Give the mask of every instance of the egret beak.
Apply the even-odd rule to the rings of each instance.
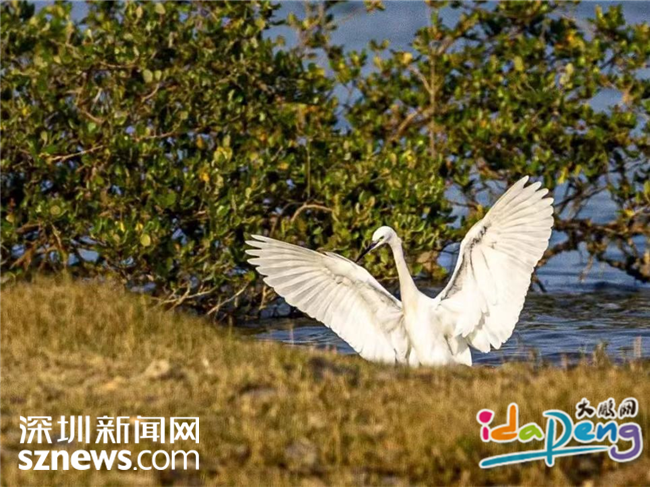
[[[357,263],[367,254],[372,250],[377,247],[377,242],[371,242],[361,253],[358,257],[355,262]]]

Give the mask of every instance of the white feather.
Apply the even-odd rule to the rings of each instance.
[[[435,313],[440,316],[441,321],[453,324],[455,335],[465,337],[470,345],[483,352],[489,352],[490,346],[496,350],[511,336],[520,314],[530,284],[532,272],[548,245],[553,221],[552,198],[543,198],[548,192],[537,183],[525,186],[527,178],[523,178],[510,188],[495,204],[483,219],[474,225],[461,244],[458,261],[450,282],[435,300]]]
[[[400,328],[399,322],[402,318],[401,303],[383,288],[365,269],[342,257],[332,253],[324,254],[266,237],[254,235],[247,243],[253,249],[247,249],[248,254],[255,257],[249,260],[265,278],[264,281],[291,305],[297,307],[310,316],[320,321],[333,330],[364,358],[375,361],[394,362],[406,362],[407,337],[393,331]]]

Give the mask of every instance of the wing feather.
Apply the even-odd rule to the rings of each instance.
[[[392,362],[406,362],[409,348],[408,339],[403,324],[402,303],[389,293],[363,268],[335,253],[321,253],[267,237],[254,235],[247,243],[251,248],[245,250],[252,258],[248,261],[257,267],[258,272],[264,276],[264,281],[289,303],[330,328],[364,358],[370,360]]]
[[[434,312],[439,322],[452,331],[450,335],[465,338],[470,345],[483,352],[488,352],[491,347],[497,349],[510,337],[521,312],[530,283],[533,270],[547,248],[553,222],[552,198],[546,197],[548,190],[542,188],[539,182],[526,186],[528,176],[516,182],[493,206],[484,218],[472,227],[461,244],[458,261],[449,283],[434,301]]]

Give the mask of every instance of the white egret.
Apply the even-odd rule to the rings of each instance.
[[[547,248],[553,222],[552,198],[543,197],[549,192],[539,182],[526,186],[529,177],[524,177],[503,194],[485,216],[470,229],[461,243],[456,267],[446,287],[433,299],[418,290],[410,274],[404,257],[401,240],[392,228],[383,225],[373,233],[371,244],[360,256],[383,245],[391,247],[397,268],[402,301],[395,298],[371,276],[367,270],[346,258],[331,252],[321,253],[267,237],[254,235],[247,253],[254,257],[249,260],[264,277],[264,281],[289,303],[330,328],[366,360],[417,365],[472,364],[469,345],[484,353],[499,348],[510,337],[517,322],[529,287],[533,270]]]

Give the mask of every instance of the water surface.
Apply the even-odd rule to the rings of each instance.
[[[519,321],[511,338],[499,350],[484,354],[473,350],[473,360],[475,364],[496,365],[511,361],[541,361],[560,366],[576,362],[583,358],[591,358],[597,348],[605,346],[609,357],[618,362],[640,357],[650,358],[650,290],[643,288],[616,287],[603,284],[592,286],[577,286],[578,292],[557,291],[544,294],[530,293]],[[258,339],[282,342],[290,346],[329,349],[342,354],[355,354],[353,350],[333,332],[316,321],[303,317],[291,318],[272,318],[249,324],[245,327],[246,333]],[[435,295],[439,289],[425,289],[426,294]]]

